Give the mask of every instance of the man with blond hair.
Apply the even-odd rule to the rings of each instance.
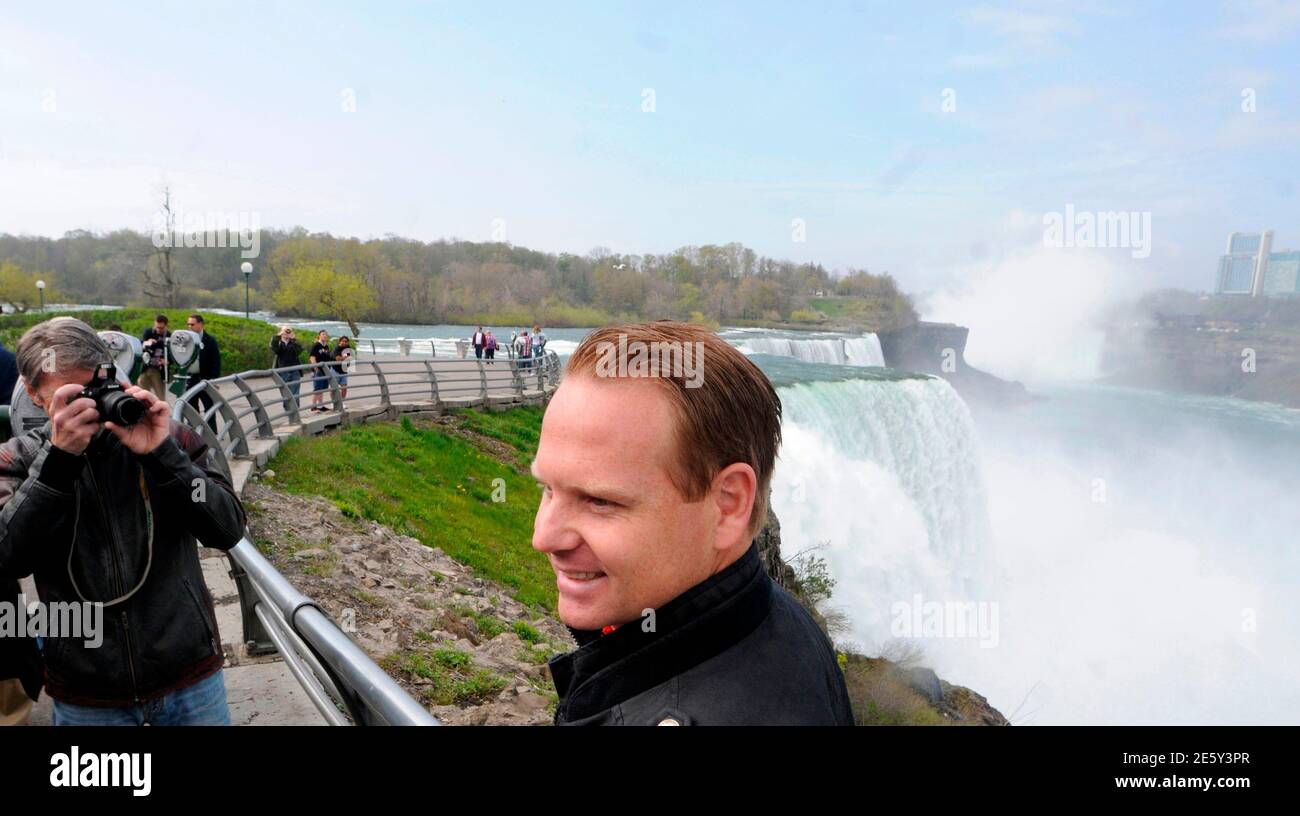
[[[781,402],[768,378],[741,353],[706,329],[681,323],[664,321],[601,328],[588,335],[568,361],[565,377],[546,410],[533,472],[544,492],[535,519],[533,547],[546,554],[556,575],[560,615],[580,647],[549,662],[559,699],[556,724],[853,724],[846,687],[831,643],[807,611],[766,575],[753,540],[765,522],[769,488],[781,435]]]

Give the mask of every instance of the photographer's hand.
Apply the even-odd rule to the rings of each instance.
[[[51,429],[50,441],[52,445],[72,455],[81,455],[84,451],[99,428],[99,416],[94,400],[87,398],[77,398],[76,395],[84,388],[81,384],[69,383],[57,389],[52,396],[50,409]]]
[[[170,432],[170,411],[166,402],[157,398],[154,394],[137,386],[128,386],[124,392],[146,404],[146,412],[136,424],[126,427],[119,426],[111,422],[106,422],[105,426],[132,452],[139,455],[150,453],[165,441]]]

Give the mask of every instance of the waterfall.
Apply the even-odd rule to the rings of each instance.
[[[744,351],[792,358],[805,362],[865,367],[869,366],[883,367],[885,363],[879,339],[873,332],[861,336],[809,339],[797,339],[777,337],[756,337],[744,339],[739,347]]]
[[[968,408],[948,383],[938,378],[879,381],[802,382],[781,387],[784,441],[773,481],[773,506],[782,524],[782,550],[788,557],[812,549],[826,561],[836,582],[831,604],[847,613],[855,641],[871,650],[890,639],[891,605],[921,596],[939,602],[977,600],[989,590],[993,564],[989,523],[974,426]]]

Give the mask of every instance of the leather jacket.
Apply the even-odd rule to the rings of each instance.
[[[241,504],[198,435],[173,420],[169,437],[147,455],[135,455],[106,430],[100,433],[81,456],[51,446],[49,424],[0,445],[0,580],[33,574],[42,604],[113,601],[139,587],[133,596],[103,609],[101,645],[89,649],[81,637],[44,638],[45,688],[54,699],[82,705],[123,706],[160,697],[205,678],[221,668],[224,658],[212,600],[202,576],[196,539],[206,546],[228,551],[244,536],[246,518]]]
[[[656,611],[651,632],[646,619],[631,621],[607,633],[569,629],[581,647],[551,660],[549,666],[560,699],[555,716],[556,725],[854,725],[845,681],[832,645],[809,613],[790,594],[776,585],[762,568],[756,544],[751,544],[746,554],[725,569],[682,594]]]

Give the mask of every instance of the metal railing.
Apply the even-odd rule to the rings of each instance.
[[[244,372],[201,383],[183,392],[173,407],[173,417],[202,436],[220,468],[233,483],[231,462],[268,455],[278,437],[346,422],[353,413],[362,417],[393,415],[398,411],[482,406],[542,399],[558,385],[562,365],[553,351],[537,358],[488,360],[448,358],[434,360],[386,359],[354,360],[344,369],[306,365]],[[314,705],[330,725],[436,725],[438,721],[364,653],[317,604],[294,588],[246,537],[227,553],[239,598],[245,647],[250,655],[279,653]],[[314,414],[306,401],[319,394],[322,411]]]
[[[415,338],[397,337],[395,338],[351,338],[353,346],[358,353],[368,351],[372,357],[383,354],[398,354],[404,356],[429,356],[442,359],[468,358],[473,347],[469,339],[428,338]],[[517,356],[513,338],[509,341],[501,339],[496,352],[505,360]]]
[[[261,370],[252,370],[202,382],[182,393],[173,406],[173,417],[198,432],[216,455],[220,468],[229,477],[231,458],[251,456],[258,439],[272,440],[307,421],[326,425],[339,424],[346,409],[380,413],[399,405],[430,408],[467,407],[522,400],[543,395],[558,385],[562,366],[556,353],[550,352],[539,358],[460,359],[456,358],[418,359],[354,359],[341,371],[336,363],[320,367],[310,364]],[[312,410],[317,404],[322,410],[319,417]]]

